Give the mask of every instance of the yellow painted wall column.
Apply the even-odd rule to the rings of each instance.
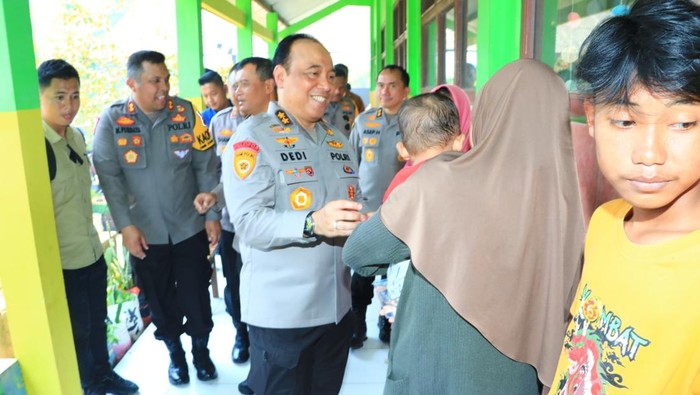
[[[4,169],[0,190],[0,250],[2,254],[0,269],[14,351],[20,365],[28,394],[81,394],[80,385],[65,294],[56,234],[46,156],[39,108],[37,79],[28,0],[0,1],[0,80],[4,82],[0,95],[0,138],[5,149],[0,157],[0,167]]]

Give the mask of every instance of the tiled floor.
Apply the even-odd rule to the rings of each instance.
[[[237,384],[246,378],[249,364],[235,365],[230,359],[235,333],[230,317],[225,311],[223,298],[214,298],[212,302],[214,328],[210,336],[209,346],[212,359],[216,365],[219,378],[210,382],[199,382],[191,365],[191,354],[188,353],[191,381],[188,385],[176,387],[169,384],[167,374],[169,359],[164,345],[153,337],[153,325],[149,326],[120,362],[115,369],[120,375],[137,383],[140,387],[140,394],[149,395],[202,394],[210,395],[227,394],[238,394]],[[375,302],[368,310],[368,338],[363,348],[350,352],[349,358],[340,395],[373,395],[382,393],[386,371],[386,361],[389,347],[377,339],[378,329],[376,325],[378,306]],[[184,335],[182,339],[185,350],[190,350],[189,337]],[[220,276],[220,288],[225,283]]]

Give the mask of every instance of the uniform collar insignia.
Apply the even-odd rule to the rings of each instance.
[[[291,124],[293,124],[292,123],[289,117],[282,109],[276,111],[276,115],[277,117],[283,125],[287,126]]]

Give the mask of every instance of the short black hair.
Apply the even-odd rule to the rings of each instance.
[[[165,56],[160,52],[148,50],[143,50],[132,53],[129,57],[127,63],[127,77],[135,80],[139,80],[143,71],[143,62],[148,62],[154,64],[165,64]]]
[[[256,75],[257,74],[261,81],[265,81],[269,79],[273,79],[273,68],[272,61],[266,58],[258,57],[249,57],[242,60],[235,65],[232,71],[238,71],[244,68],[246,65],[251,64],[255,66]]]
[[[42,90],[51,85],[52,79],[56,78],[64,80],[68,80],[74,78],[80,83],[80,79],[78,71],[69,63],[62,59],[51,59],[41,63],[37,70],[39,86]]]
[[[348,78],[349,72],[348,67],[343,64],[339,63],[334,66],[334,70],[336,77],[341,77]]]
[[[199,85],[202,86],[208,83],[213,83],[223,88],[224,83],[220,75],[215,71],[207,69],[204,73],[198,80]]]
[[[654,93],[691,102],[700,102],[700,7],[691,0],[638,0],[630,9],[628,14],[609,18],[594,29],[581,46],[579,63],[576,74],[580,91],[591,95],[595,104],[628,104],[634,89],[642,87]]]
[[[300,40],[310,40],[317,43],[323,45],[317,39],[312,36],[306,34],[300,33],[296,33],[298,34],[289,35],[279,42],[272,60],[273,68],[278,65],[282,65],[288,73],[289,71],[289,58],[291,51],[292,46],[295,41]]]
[[[460,120],[458,110],[450,97],[437,92],[425,93],[406,100],[402,104],[398,113],[398,120],[402,141],[409,154],[414,155],[434,147],[444,147],[455,139],[460,133]]]
[[[382,68],[377,76],[382,72],[386,70],[394,72],[398,72],[403,83],[405,87],[409,87],[409,75],[406,70],[402,67],[397,65],[387,65]]]

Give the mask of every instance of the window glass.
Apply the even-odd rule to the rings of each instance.
[[[567,87],[571,91],[576,91],[577,89],[574,75],[578,59],[580,47],[593,28],[611,15],[627,13],[627,7],[618,0],[558,0],[556,10],[545,10],[545,23],[548,15],[555,15],[556,21],[556,27],[554,49],[554,59],[552,67],[565,82]],[[547,32],[543,31],[543,40],[547,40]],[[543,60],[547,60],[547,55],[543,49]],[[548,48],[545,42],[543,48]]]

